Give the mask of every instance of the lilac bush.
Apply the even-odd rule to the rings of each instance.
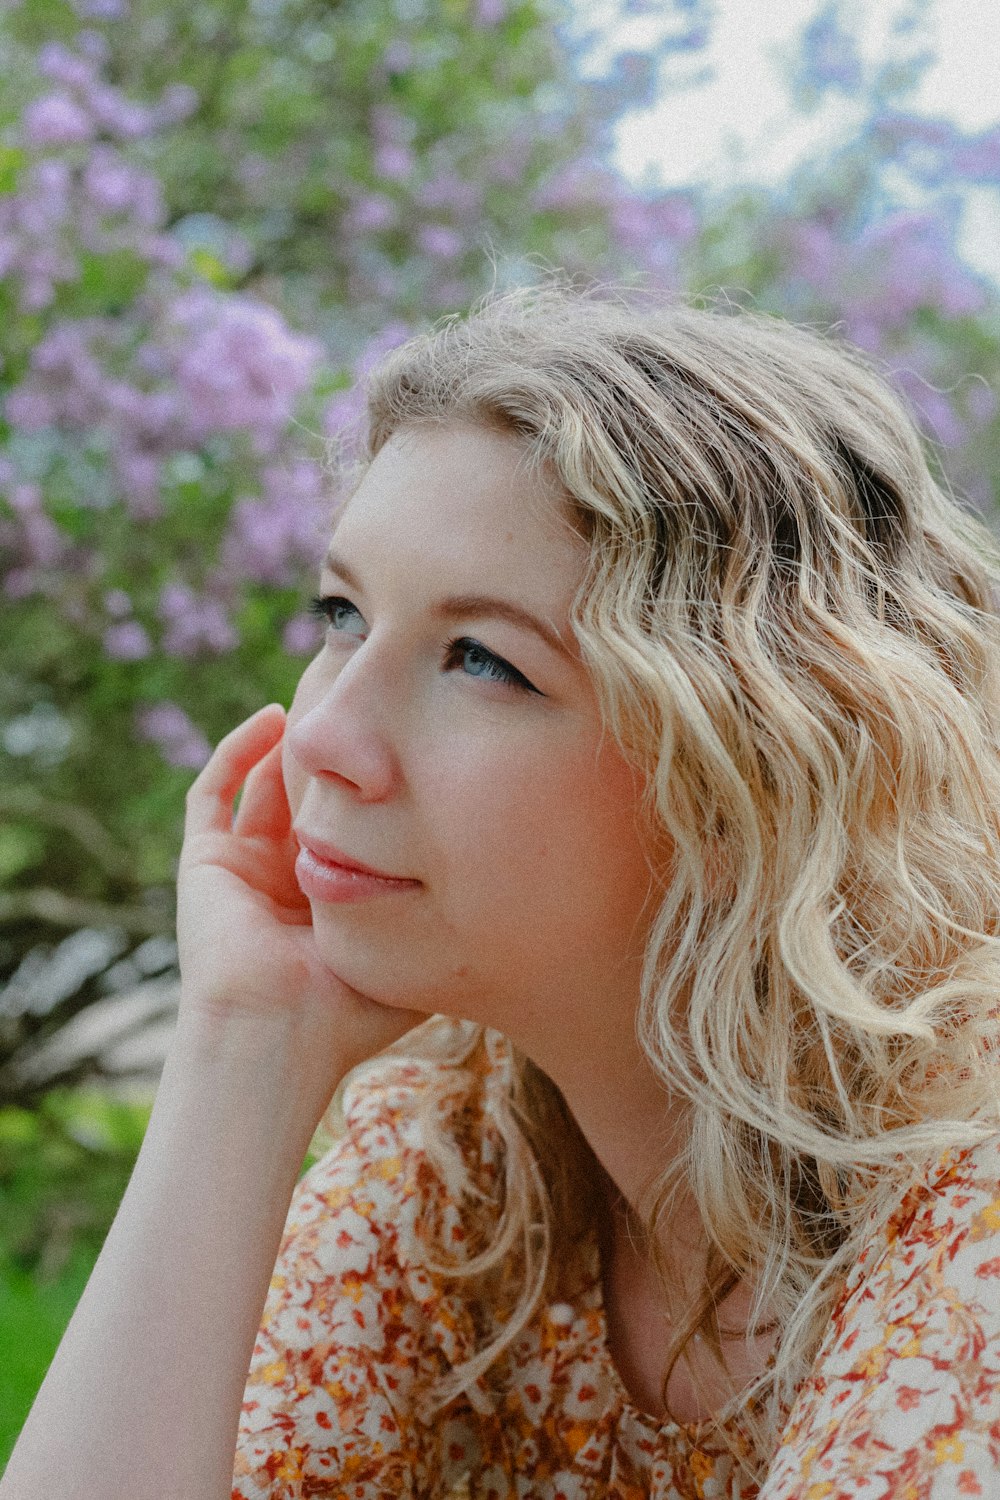
[[[821,7],[806,28],[789,83],[800,109],[817,110],[832,93],[850,98],[857,119],[853,131],[798,168],[778,188],[734,191],[699,200],[699,231],[687,260],[687,289],[734,288],[739,299],[843,336],[868,351],[907,398],[928,439],[933,461],[946,481],[990,519],[995,518],[1000,494],[996,449],[1000,433],[995,392],[1000,389],[1000,344],[996,285],[966,263],[958,236],[968,189],[1000,189],[1000,125],[970,135],[948,120],[922,116],[911,102],[929,57],[917,25],[919,6],[899,12],[890,56],[863,60],[839,0]]]
[[[1000,126],[971,136],[911,108],[922,59],[914,33],[887,63],[862,58],[837,3],[824,6],[805,29],[791,86],[802,110],[819,109],[833,93],[854,102],[856,131],[775,189],[639,191],[612,169],[610,147],[621,111],[647,100],[705,47],[712,16],[706,0],[624,4],[645,28],[643,46],[625,45],[576,7],[551,8],[542,0],[470,0],[465,7],[399,7],[388,0],[351,0],[321,13],[307,0],[189,6],[181,0],[37,0],[0,16],[0,73],[8,84],[0,111],[0,578],[8,627],[0,652],[12,724],[43,702],[67,722],[67,748],[44,766],[7,752],[7,781],[38,777],[53,800],[91,808],[134,859],[134,887],[170,886],[187,781],[222,733],[268,698],[286,701],[319,629],[304,608],[335,498],[322,461],[327,444],[349,446],[361,420],[360,380],[380,354],[437,316],[466,307],[492,285],[531,279],[552,265],[587,278],[644,283],[712,296],[717,289],[849,337],[880,359],[914,403],[946,473],[985,511],[992,507],[1000,354],[993,289],[963,263],[956,241],[962,185],[998,186]],[[104,876],[72,844],[2,843],[0,865],[12,880],[108,896]]]
[[[512,254],[584,267],[607,257],[613,241],[603,213],[615,192],[603,167],[566,197],[566,167],[592,151],[594,89],[575,84],[546,11],[531,0],[476,5],[435,19],[401,16],[390,0],[348,4],[318,20],[307,0],[271,6],[125,4],[94,10],[43,0],[0,17],[0,76],[7,70],[9,116],[0,115],[0,539],[11,721],[43,701],[67,721],[67,749],[43,774],[47,796],[92,809],[135,855],[135,884],[170,883],[188,775],[224,731],[268,697],[286,699],[320,632],[304,608],[334,503],[323,452],[350,442],[359,418],[357,382],[377,357],[430,317],[468,304]],[[102,877],[64,843],[55,883],[97,895]],[[37,845],[12,848],[7,868],[15,879],[50,878],[52,849],[39,864]],[[38,762],[14,757],[8,779],[38,775]]]

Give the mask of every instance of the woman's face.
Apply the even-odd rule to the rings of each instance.
[[[560,490],[547,473],[529,472],[517,438],[472,425],[399,431],[380,452],[337,521],[319,592],[335,599],[325,643],[300,680],[289,715],[283,750],[283,770],[295,828],[380,871],[417,881],[348,904],[310,897],[316,943],[326,965],[349,985],[385,1004],[479,1021],[501,1030],[550,1072],[564,1048],[608,1046],[633,1032],[642,955],[655,895],[639,818],[639,782],[608,735],[602,742],[598,704],[568,621],[570,605],[585,568],[586,545],[569,525]],[[540,628],[504,615],[502,606],[533,616]]]

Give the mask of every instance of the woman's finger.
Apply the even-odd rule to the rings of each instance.
[[[263,837],[279,839],[288,834],[291,826],[291,811],[287,800],[282,767],[283,737],[252,769],[246,779],[232,826],[234,832],[245,837]]]
[[[237,792],[244,783],[250,771],[268,752],[283,732],[286,713],[280,704],[269,704],[236,727],[220,740],[211,757],[189,788],[186,797],[186,830],[193,833],[230,832],[233,824],[233,806]]]

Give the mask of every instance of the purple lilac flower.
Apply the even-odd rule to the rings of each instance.
[[[523,127],[511,130],[504,141],[502,148],[490,156],[482,165],[480,177],[496,184],[513,184],[522,182],[533,147],[534,139],[528,128]]]
[[[507,0],[476,0],[474,12],[474,24],[485,29],[492,28],[502,23],[507,13]]]
[[[7,394],[4,401],[4,410],[7,421],[13,426],[23,431],[36,431],[55,424],[56,419],[52,399],[43,391],[33,388],[29,385],[21,385]]]
[[[156,520],[163,512],[164,507],[160,491],[162,467],[160,456],[123,445],[114,451],[114,463],[126,508],[132,519],[141,521]]]
[[[430,211],[448,211],[465,216],[473,215],[479,212],[483,197],[483,187],[481,182],[468,180],[453,169],[442,172],[414,189],[412,196],[417,206]]]
[[[19,297],[19,312],[29,315],[43,311],[54,301],[54,288],[52,280],[44,275],[29,271],[22,278]]]
[[[216,431],[245,428],[252,434],[259,453],[272,451],[292,414],[297,399],[308,387],[324,350],[317,340],[292,333],[276,310],[246,296],[220,295],[206,288],[196,288],[179,296],[173,307],[173,320],[185,338],[176,359],[175,376],[188,405],[186,415],[192,433],[201,439]]]
[[[389,42],[382,56],[382,68],[388,74],[399,74],[410,70],[413,66],[413,49],[409,42],[401,38],[395,38]]]
[[[334,394],[327,403],[323,415],[323,431],[328,438],[341,439],[352,432],[363,419],[366,409],[365,394],[363,388],[355,383],[351,386]]]
[[[700,229],[700,220],[697,208],[691,197],[682,193],[676,193],[663,198],[657,203],[655,216],[658,232],[678,245],[686,244],[696,238]]]
[[[22,524],[21,535],[27,561],[41,568],[49,568],[60,562],[68,550],[68,542],[54,522],[40,508],[22,511]]]
[[[957,148],[952,155],[953,168],[963,176],[981,182],[997,182],[1000,178],[1000,127],[994,127],[978,137]]]
[[[648,243],[650,232],[650,218],[649,205],[640,198],[629,195],[622,198],[614,207],[611,222],[613,232],[617,242],[629,251],[643,251]]]
[[[193,657],[204,649],[217,654],[232,650],[238,643],[239,637],[227,616],[223,605],[217,600],[197,596],[184,584],[174,582],[165,585],[161,592],[158,611],[167,626],[163,642],[164,650],[170,655],[181,657]]]
[[[7,497],[13,509],[23,515],[39,510],[42,505],[42,494],[38,485],[30,483],[20,482],[11,484]]]
[[[385,355],[402,344],[411,336],[412,330],[411,326],[402,320],[394,320],[385,325],[368,341],[355,361],[353,367],[355,376],[360,379],[369,373],[381,362]]]
[[[103,644],[105,653],[110,659],[123,661],[144,659],[152,655],[152,645],[144,628],[138,621],[129,620],[109,627],[104,633]]]
[[[380,104],[371,109],[370,122],[373,139],[380,144],[388,142],[407,142],[411,138],[413,127],[412,122],[394,108],[386,104]]]
[[[129,15],[129,8],[127,0],[73,0],[75,10],[82,18],[102,21],[123,20]]]
[[[285,626],[282,635],[283,648],[291,655],[312,655],[318,648],[321,638],[320,623],[310,615],[299,614],[290,619]]]
[[[416,236],[417,242],[426,255],[439,259],[451,259],[461,254],[464,247],[462,236],[454,229],[445,224],[423,224],[419,229]]]
[[[26,598],[37,592],[44,592],[41,578],[35,568],[17,567],[6,571],[3,577],[3,589],[6,596],[13,601]]]
[[[46,208],[45,227],[64,221],[70,208],[73,177],[72,170],[67,161],[54,157],[48,157],[35,162],[25,175],[23,199],[30,200],[36,198],[43,200]],[[22,228],[26,226],[22,203],[22,208],[19,218]]]
[[[342,220],[343,226],[347,233],[356,234],[381,231],[393,227],[398,219],[398,209],[391,199],[382,194],[370,193],[356,200],[345,213]]]
[[[95,83],[88,91],[88,104],[95,123],[108,134],[121,139],[136,139],[152,133],[158,126],[155,111],[147,106],[126,98],[121,92],[110,85]]]
[[[997,393],[989,386],[977,380],[970,387],[967,398],[967,407],[975,422],[981,425],[985,425],[992,421],[998,411],[998,400]]]
[[[28,183],[26,191],[17,204],[17,225],[24,235],[44,239],[55,233],[69,212],[69,203],[54,192],[50,197],[41,184]]]
[[[433,293],[438,305],[450,310],[460,305],[467,298],[467,289],[463,282],[457,277],[445,277],[435,280],[433,286]]]
[[[78,33],[76,41],[81,52],[88,58],[92,60],[100,67],[106,66],[110,60],[111,54],[110,42],[101,33],[91,28],[86,28]]]
[[[102,602],[107,613],[114,619],[122,619],[130,615],[132,610],[132,601],[130,595],[125,591],[119,588],[114,588],[105,592]]]
[[[159,747],[167,763],[178,767],[199,770],[206,764],[212,753],[209,742],[180,706],[169,701],[164,701],[136,712],[136,727],[141,737]]]
[[[592,201],[595,196],[602,197],[606,188],[604,174],[590,162],[576,162],[553,171],[536,189],[533,195],[534,206],[541,211],[560,211],[577,207],[583,202]]]
[[[900,387],[921,420],[921,424],[934,441],[946,447],[957,448],[968,438],[967,425],[959,418],[947,397],[935,389],[912,368],[900,369],[895,372],[895,382]]]
[[[165,211],[160,184],[152,174],[140,171],[127,162],[114,147],[98,144],[91,153],[82,175],[82,186],[87,199],[102,213],[115,215],[130,214],[133,220],[147,227],[155,227],[163,222]]]
[[[263,494],[260,498],[242,497],[233,508],[221,558],[225,578],[241,580],[251,578],[259,582],[281,585],[294,581],[303,565],[314,568],[321,550],[323,536],[328,527],[329,497],[324,475],[318,465],[301,458],[290,464],[268,466],[263,473]]]
[[[388,142],[376,148],[374,159],[375,169],[381,177],[391,181],[401,181],[412,175],[415,165],[413,154],[408,147],[398,143]]]
[[[829,284],[843,262],[843,248],[830,227],[817,219],[793,223],[788,230],[789,263],[788,270],[791,275],[802,279],[811,287],[823,288]]]
[[[933,304],[940,306],[952,317],[979,309],[984,299],[984,289],[968,275],[959,276],[948,244],[936,217],[926,212],[906,212],[893,215],[870,228],[857,244],[857,254],[865,259],[877,251],[875,264],[886,267],[875,292],[883,321],[904,324],[919,307]]]
[[[197,109],[200,101],[198,93],[191,85],[184,83],[172,83],[165,88],[160,100],[154,111],[158,125],[178,123],[190,117]]]
[[[26,107],[22,116],[23,137],[28,145],[37,147],[70,145],[88,141],[93,133],[93,122],[79,104],[65,94],[55,93],[31,101]]]
[[[884,337],[881,323],[873,310],[854,305],[846,308],[843,313],[842,322],[846,338],[861,349],[873,353],[880,353],[884,346]]]
[[[84,89],[96,80],[94,60],[79,57],[61,43],[53,42],[43,46],[37,55],[36,64],[40,75],[69,88]]]

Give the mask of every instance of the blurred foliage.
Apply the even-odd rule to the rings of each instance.
[[[4,1206],[0,1258],[0,1345],[5,1351],[0,1382],[0,1462],[5,1463],[47,1368],[87,1280],[125,1190],[148,1122],[149,1106],[120,1104],[100,1094],[84,1095],[54,1089],[32,1111],[12,1106],[0,1110],[0,1195]]]
[[[800,112],[817,113],[833,98],[850,101],[855,124],[779,185],[669,191],[629,186],[610,164],[617,121],[692,71],[710,35],[709,0],[620,1],[591,23],[570,0],[105,0],[14,0],[0,10],[0,569],[5,625],[0,648],[0,1172],[6,1214],[0,1253],[0,1345],[8,1352],[0,1445],[12,1439],[90,1270],[130,1174],[148,1112],[100,1099],[103,1048],[92,1034],[42,1068],[26,1065],[110,1002],[143,996],[172,973],[173,887],[187,786],[219,737],[266,701],[287,702],[320,631],[304,610],[338,491],[324,461],[357,446],[363,376],[384,351],[443,314],[465,311],[488,289],[534,281],[550,266],[577,276],[747,303],[847,337],[869,352],[915,406],[940,476],[991,517],[1000,494],[1000,326],[997,289],[965,265],[957,241],[967,189],[1000,191],[1000,125],[972,134],[915,112],[911,102],[927,60],[924,0],[896,0],[886,57],[863,57],[838,0],[821,5],[788,50],[788,88]],[[627,13],[656,21],[641,50],[615,43],[610,28]]]

